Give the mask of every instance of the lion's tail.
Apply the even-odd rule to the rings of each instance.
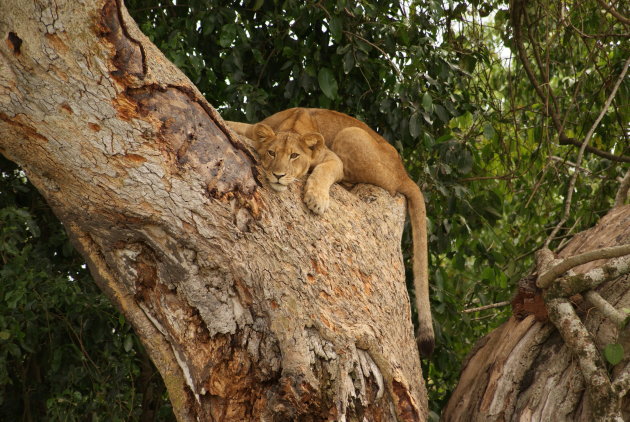
[[[428,268],[428,246],[426,220],[426,209],[423,195],[419,188],[411,179],[407,179],[399,191],[406,196],[407,200],[408,211],[412,228],[413,250],[413,269],[415,293],[419,323],[419,331],[417,336],[418,346],[422,356],[428,357],[432,354],[435,343],[429,297]]]

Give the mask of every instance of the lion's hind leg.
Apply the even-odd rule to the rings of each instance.
[[[351,183],[369,183],[383,188],[393,194],[398,191],[401,171],[406,178],[406,173],[398,154],[394,147],[387,143],[378,141],[363,129],[356,127],[350,127],[342,130],[336,135],[330,146],[331,150],[337,154],[343,163],[344,171],[344,181]]]

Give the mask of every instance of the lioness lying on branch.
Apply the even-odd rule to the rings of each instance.
[[[406,196],[413,233],[413,273],[419,320],[418,345],[423,356],[430,356],[434,347],[434,336],[429,302],[426,215],[424,199],[419,187],[410,179],[395,148],[364,123],[343,113],[322,109],[292,108],[275,114],[254,125],[235,122],[227,122],[232,129],[254,141],[254,146],[258,152],[268,181],[273,189],[283,192],[290,183],[312,171],[305,184],[304,200],[309,209],[318,214],[325,212],[329,205],[329,189],[334,182],[369,183],[384,188],[392,194],[399,192]]]

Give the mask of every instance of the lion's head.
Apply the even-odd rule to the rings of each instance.
[[[307,173],[316,155],[324,145],[324,140],[321,134],[314,132],[301,135],[291,132],[274,132],[272,128],[265,124],[259,123],[254,126],[253,137],[255,147],[259,155],[268,180],[272,188],[278,191],[284,191],[288,185]]]

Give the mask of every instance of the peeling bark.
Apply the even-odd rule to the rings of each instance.
[[[253,155],[229,130],[193,85],[141,34],[120,2],[112,0],[83,2],[1,0],[0,21],[0,153],[19,164],[52,207],[86,261],[97,283],[133,326],[164,379],[178,420],[314,420],[426,420],[427,402],[411,321],[400,246],[404,214],[404,198],[392,197],[377,187],[359,186],[350,191],[334,185],[332,209],[324,216],[313,216],[302,203],[299,182],[281,196],[260,186]]]
[[[464,364],[459,383],[442,415],[443,421],[573,421],[620,420],[613,415],[620,406],[622,418],[630,419],[630,401],[627,397],[619,398],[625,394],[629,377],[627,352],[630,348],[630,328],[621,326],[616,318],[609,318],[608,306],[593,306],[590,300],[585,301],[578,295],[572,297],[572,303],[565,299],[543,297],[535,284],[536,276],[531,276],[523,280],[528,289],[522,289],[514,303],[516,316],[479,341]],[[591,251],[630,243],[630,205],[613,208],[595,227],[575,236],[559,254],[559,262],[567,258]],[[630,276],[625,274],[598,285],[594,291],[616,309],[630,308]],[[606,344],[620,342],[626,351],[626,358],[613,368],[606,368],[601,353]],[[574,278],[590,272],[601,272],[615,259],[602,259],[585,263],[572,269],[573,274],[558,280]],[[553,255],[545,259],[551,265],[555,264]],[[547,313],[540,310],[546,306],[551,322],[547,322]],[[539,274],[547,269],[539,267]]]

